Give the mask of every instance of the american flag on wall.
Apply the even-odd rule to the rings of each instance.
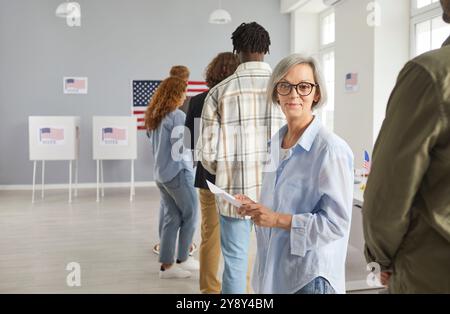
[[[202,81],[188,81],[187,94],[188,97],[192,97],[197,95],[206,91],[208,91],[207,83]]]
[[[88,78],[86,77],[64,77],[64,94],[87,94],[88,82]]]
[[[144,115],[149,102],[154,93],[161,82],[161,80],[132,80],[132,109],[133,115],[137,116],[137,122],[138,130],[145,130],[144,123]],[[207,91],[208,89],[206,82],[198,81],[188,81],[187,94],[188,97],[191,97],[201,93]]]
[[[86,87],[85,80],[74,78],[68,78],[70,79],[66,79],[65,84],[66,84],[66,88],[72,88],[83,89]]]
[[[354,92],[358,91],[359,87],[358,80],[358,73],[350,73],[346,74],[345,84],[345,88],[347,92]]]

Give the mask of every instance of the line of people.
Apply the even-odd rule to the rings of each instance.
[[[250,268],[253,268],[252,285],[255,293],[345,293],[345,263],[352,213],[353,187],[353,153],[344,140],[324,127],[314,113],[326,103],[327,95],[325,84],[318,62],[313,57],[293,54],[281,60],[273,70],[264,60],[271,44],[268,32],[259,23],[241,23],[232,35],[233,53],[221,53],[212,60],[206,70],[206,78],[210,91],[191,98],[187,116],[179,109],[186,96],[186,81],[172,76],[163,81],[150,102],[144,119],[155,157],[154,176],[161,194],[160,233],[160,278],[187,278],[192,270],[200,269],[200,289],[202,293],[249,293]],[[450,263],[449,182],[439,188],[432,203],[439,207],[435,212],[428,195],[430,175],[441,183],[449,178],[449,103],[448,82],[450,53],[448,43],[440,51],[431,53],[408,64],[399,79],[398,85],[391,96],[385,121],[375,148],[371,175],[368,181],[363,212],[368,261],[374,261],[382,265],[382,279],[386,285],[392,280],[391,292],[430,291],[450,292]],[[403,145],[401,138],[393,139],[392,132],[407,133],[420,145],[428,145],[405,153],[421,159],[415,163],[401,162],[412,175],[414,189],[405,181],[403,189],[383,179],[396,150]],[[407,118],[401,106],[419,99],[423,100],[424,116],[431,110],[428,100],[437,99],[434,119],[430,119],[430,133],[422,132],[424,138],[400,129]],[[410,233],[426,234],[440,248],[434,264],[428,257],[417,257],[417,264],[399,251]],[[198,215],[198,199],[195,187],[199,189],[201,225],[200,263],[189,256]],[[242,206],[237,208],[208,191],[206,179],[241,201]],[[437,283],[425,283],[426,277],[412,275],[414,266],[435,265],[436,276],[431,269],[425,273]],[[252,229],[256,232],[257,250],[254,265],[249,260],[249,246]],[[444,19],[450,23],[450,0],[440,0],[445,12]],[[396,208],[403,200],[390,200],[388,191],[398,191],[396,195],[405,198],[401,208]],[[217,277],[221,250],[224,261],[222,281]],[[411,257],[430,250],[410,247],[408,253]],[[426,100],[412,93],[413,89],[431,94]],[[443,171],[448,177],[438,180],[431,171]],[[190,132],[186,135],[175,130],[186,126]],[[439,162],[439,170],[426,168],[434,164]],[[193,160],[198,159],[195,177]],[[413,216],[407,216],[411,208],[415,209]],[[395,244],[389,242],[391,234],[396,240]],[[424,78],[420,82],[414,83],[416,77]],[[394,228],[401,221],[402,230]],[[385,229],[384,225],[393,227],[392,231]],[[188,142],[178,146],[179,140]]]

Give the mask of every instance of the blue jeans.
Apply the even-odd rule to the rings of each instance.
[[[159,262],[165,264],[170,264],[174,263],[177,239],[178,234],[178,248],[177,259],[181,261],[188,260],[190,246],[193,240],[198,217],[198,205],[197,194],[193,184],[193,173],[185,169],[179,172],[172,180],[164,183],[156,182],[161,194],[161,207],[164,211],[160,239],[160,249]]]
[[[303,287],[298,291],[294,294],[335,294],[335,290],[332,287],[328,280],[322,277],[317,277]]]
[[[224,260],[224,268],[222,280],[222,294],[242,294],[246,293],[246,288],[247,282],[246,278],[248,265],[248,251],[250,239],[251,223],[249,220],[238,219],[220,215],[220,222],[221,246]]]
[[[159,214],[159,218],[158,233],[160,239],[161,237],[162,229],[164,221],[164,204],[162,201],[160,204]],[[194,167],[192,173],[196,173],[196,167]]]
[[[164,219],[164,207],[163,202],[160,202],[159,215],[159,219],[158,232],[159,238],[161,238],[162,230]]]

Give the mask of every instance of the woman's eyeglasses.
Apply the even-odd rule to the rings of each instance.
[[[291,92],[293,87],[294,88],[295,88],[297,92],[300,96],[309,96],[312,92],[314,87],[318,87],[320,85],[306,82],[302,82],[296,85],[291,84],[286,82],[279,82],[276,86],[276,90],[279,95],[284,96],[288,96]]]

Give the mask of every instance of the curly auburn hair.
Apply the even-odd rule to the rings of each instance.
[[[235,72],[240,63],[239,58],[237,55],[230,52],[224,52],[220,53],[210,62],[205,71],[205,79],[208,87],[211,88],[216,85]]]
[[[164,117],[171,112],[177,109],[183,102],[185,95],[187,86],[187,82],[177,77],[169,77],[161,82],[151,99],[145,113],[145,128],[149,131],[155,130],[160,124]]]

